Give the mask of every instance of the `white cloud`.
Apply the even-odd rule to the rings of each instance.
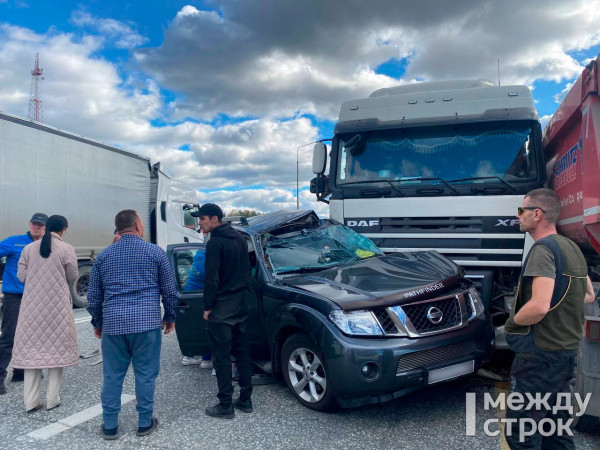
[[[541,117],[540,116],[540,121],[542,130],[546,130],[545,129],[548,123],[552,117],[552,115],[545,115]]]
[[[252,189],[254,190],[230,191],[216,191],[208,193],[199,192],[198,196],[200,204],[208,202],[219,204],[225,211],[229,211],[233,208],[240,209],[250,209],[265,212],[289,209],[296,209],[296,199],[293,193],[289,191],[280,189]],[[315,210],[320,217],[324,218],[329,216],[327,204],[316,202],[314,195],[306,191],[300,191],[300,209],[304,209]]]
[[[572,83],[567,83],[565,87],[561,92],[554,95],[553,99],[555,103],[560,104],[564,99],[574,84],[574,82],[570,82]]]
[[[140,34],[131,25],[112,19],[106,19],[95,17],[88,13],[82,10],[77,10],[72,13],[71,18],[71,22],[77,26],[94,30],[104,37],[113,41],[116,48],[127,49],[131,49],[140,46],[149,40]]]
[[[167,28],[162,46],[136,50],[137,62],[164,86],[182,93],[185,98],[176,105],[179,117],[191,115],[209,119],[220,113],[236,116],[261,115],[288,116],[298,112],[306,112],[330,119],[336,116],[341,101],[365,95],[378,88],[419,79],[427,80],[489,78],[496,80],[497,59],[500,59],[502,84],[530,84],[539,79],[560,81],[576,76],[583,67],[569,53],[600,43],[600,33],[597,28],[600,12],[597,1],[581,0],[484,1],[462,0],[450,4],[441,0],[425,0],[417,3],[386,0],[363,2],[358,0],[297,2],[282,2],[275,0],[215,0],[211,2],[219,12],[199,10],[191,6],[184,7]],[[408,58],[409,63],[402,81],[374,73],[374,69],[391,58]]]
[[[166,28],[162,46],[135,50],[133,60],[138,71],[132,72],[130,64],[102,59],[105,48],[136,48],[148,41],[132,23],[100,18],[82,9],[73,12],[70,22],[79,28],[73,35],[53,28],[47,34],[0,23],[0,110],[26,116],[33,59],[38,50],[45,77],[41,87],[46,123],[148,156],[176,178],[198,190],[199,201],[213,201],[227,208],[247,208],[265,211],[296,207],[296,148],[317,138],[319,131],[306,114],[334,120],[343,101],[367,95],[374,89],[421,79],[496,78],[496,63],[500,59],[502,83],[532,83],[539,79],[561,82],[576,77],[583,67],[577,52],[600,43],[598,1],[577,0],[485,1],[475,0],[402,2],[397,0],[284,2],[272,0],[208,0],[215,10],[201,10],[191,5],[183,6]],[[299,151],[300,208],[326,213],[327,205],[316,202],[307,189],[311,175],[311,146]],[[375,73],[375,68],[392,58],[405,59],[407,69],[401,80]],[[167,101],[162,94],[164,88],[176,94]]]

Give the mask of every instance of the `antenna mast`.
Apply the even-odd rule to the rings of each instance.
[[[498,86],[502,85],[501,84],[500,79],[500,61],[498,58],[497,63],[498,80]]]
[[[43,122],[43,109],[39,91],[40,89],[40,83],[43,79],[43,70],[39,66],[39,52],[36,52],[35,61],[35,67],[31,72],[32,78],[30,95],[28,116],[29,120],[37,122]]]

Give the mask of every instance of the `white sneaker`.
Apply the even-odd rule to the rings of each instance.
[[[202,364],[202,356],[195,356],[191,357],[185,356],[182,359],[182,365],[186,366]]]
[[[200,368],[203,369],[211,369],[213,368],[212,363],[212,361],[208,360],[202,360],[200,364]]]
[[[216,376],[216,371],[213,367],[212,372],[212,376]]]

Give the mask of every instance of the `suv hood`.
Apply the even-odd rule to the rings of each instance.
[[[336,266],[305,275],[294,275],[283,279],[284,284],[308,291],[330,299],[346,311],[392,306],[411,302],[426,297],[435,297],[452,287],[463,278],[464,270],[453,262],[435,251],[426,251],[396,255],[383,255],[359,261],[349,265]]]

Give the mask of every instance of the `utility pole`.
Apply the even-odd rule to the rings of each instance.
[[[29,120],[36,122],[43,122],[43,112],[42,101],[39,94],[41,80],[43,80],[43,70],[39,66],[39,52],[37,52],[35,58],[35,66],[31,73],[32,77],[30,95],[28,115]]]

